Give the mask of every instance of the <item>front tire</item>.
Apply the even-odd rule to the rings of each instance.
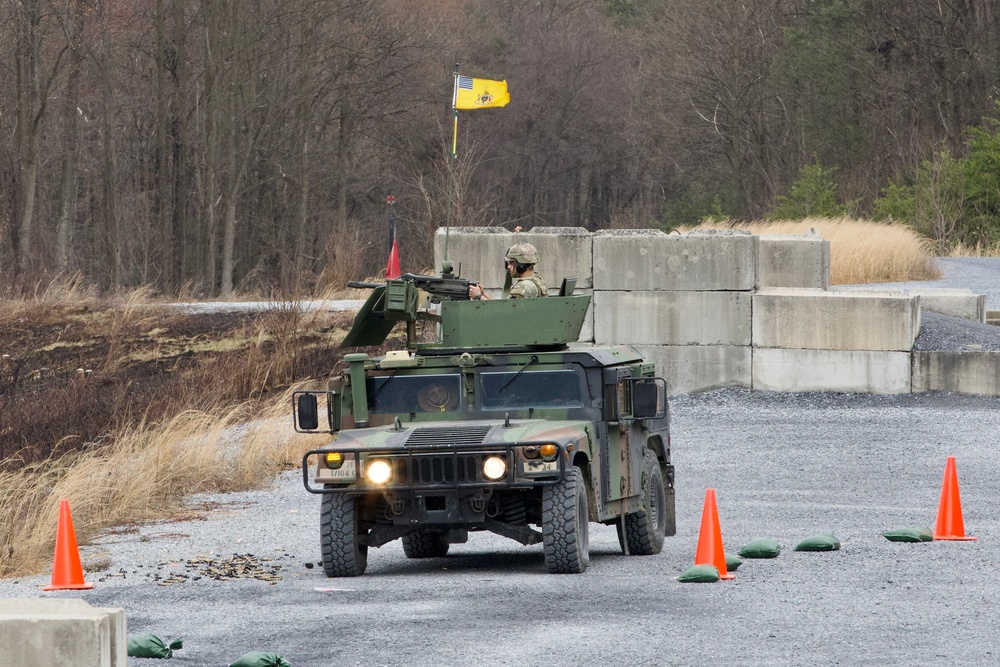
[[[582,472],[579,468],[574,467],[566,471],[564,479],[555,485],[545,487],[543,491],[542,522],[544,557],[546,567],[550,573],[583,573],[589,564],[589,519],[586,490]]]
[[[359,542],[368,532],[361,525],[359,514],[360,498],[342,493],[329,493],[322,496],[320,523],[320,537],[323,568],[327,577],[347,577],[360,576],[365,572],[367,565],[368,546]]]
[[[450,545],[445,533],[422,530],[416,530],[402,537],[403,549],[407,558],[416,559],[442,557],[448,553]]]
[[[666,494],[662,475],[657,457],[652,451],[647,449],[644,454],[643,489],[643,507],[640,511],[625,515],[623,536],[621,523],[618,524],[619,540],[625,552],[624,544],[627,539],[628,553],[632,555],[654,555],[661,552],[665,536],[667,516],[666,507]]]

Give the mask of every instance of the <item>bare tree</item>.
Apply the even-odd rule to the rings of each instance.
[[[18,216],[16,250],[18,272],[22,277],[28,272],[32,259],[35,206],[39,179],[40,149],[44,122],[48,108],[49,91],[61,68],[62,57],[69,46],[62,38],[56,14],[50,4],[41,0],[28,0],[17,4],[14,12],[17,122],[14,137],[15,151],[18,161]]]

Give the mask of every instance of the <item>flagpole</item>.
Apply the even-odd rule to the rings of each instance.
[[[449,178],[447,208],[446,219],[446,232],[442,273],[451,273],[452,271],[448,258],[448,253],[453,187],[454,179],[454,163],[449,164]],[[453,75],[454,79],[453,98],[453,116],[454,120],[453,131],[452,160],[457,160],[458,109],[457,108],[457,103],[459,68],[459,63],[456,63]]]

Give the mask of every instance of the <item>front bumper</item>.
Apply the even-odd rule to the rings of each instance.
[[[540,487],[555,484],[564,478],[567,467],[567,448],[555,443],[558,449],[555,460],[527,459],[520,453],[521,449],[546,443],[520,443],[515,444],[408,447],[404,449],[376,449],[341,447],[310,450],[304,454],[302,466],[304,487],[311,493],[349,493],[358,495],[376,492],[398,493],[462,491]],[[386,484],[374,484],[365,479],[365,464],[374,459],[388,460],[392,469],[392,478]],[[506,462],[506,474],[499,480],[489,480],[483,473],[483,462],[491,456],[501,456]],[[321,458],[331,451],[339,452],[344,458],[340,469],[330,469],[323,464]],[[316,457],[316,462],[310,466],[311,457]],[[316,471],[311,479],[310,471]]]

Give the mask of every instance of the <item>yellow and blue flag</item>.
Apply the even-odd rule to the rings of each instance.
[[[453,104],[454,109],[470,110],[506,106],[511,99],[507,89],[506,81],[498,81],[461,76],[456,76]]]

